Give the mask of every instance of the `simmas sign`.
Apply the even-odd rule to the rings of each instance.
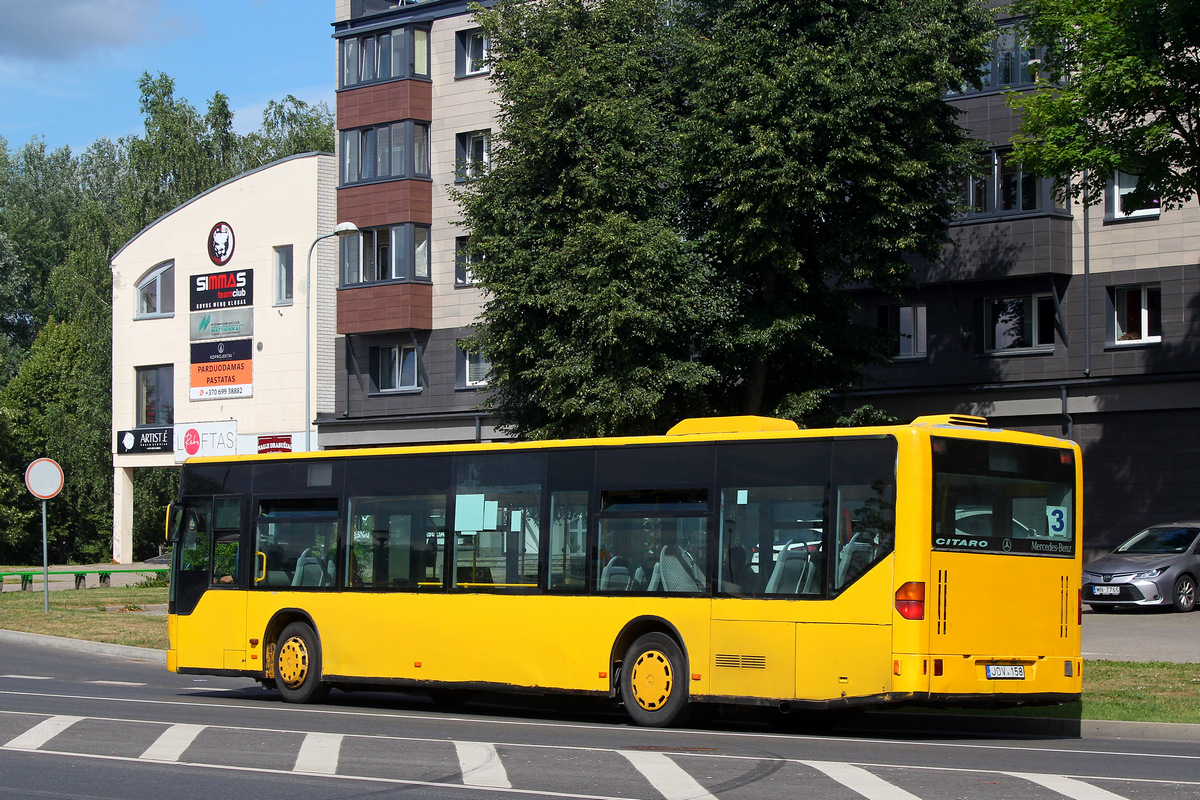
[[[211,342],[195,342],[191,343],[190,400],[210,400],[252,396],[252,338]]]
[[[253,270],[247,269],[192,276],[190,287],[190,311],[204,311],[253,305]]]

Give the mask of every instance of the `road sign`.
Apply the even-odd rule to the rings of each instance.
[[[47,500],[56,496],[64,486],[64,474],[60,465],[51,458],[39,458],[30,463],[25,472],[25,483],[29,492],[41,500]]]

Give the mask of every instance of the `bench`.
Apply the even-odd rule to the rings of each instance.
[[[111,587],[111,575],[115,573],[139,573],[160,575],[169,572],[169,567],[150,567],[146,568],[127,569],[109,568],[49,571],[49,576],[59,576],[70,575],[74,577],[75,589],[85,588],[87,575],[94,574],[98,576],[100,586],[106,588]],[[34,577],[44,575],[43,570],[33,569],[23,569],[14,571],[0,572],[0,592],[3,592],[3,578],[9,576],[19,576],[21,582],[20,591],[31,591]]]

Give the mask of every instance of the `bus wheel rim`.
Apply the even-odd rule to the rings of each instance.
[[[673,686],[672,666],[669,660],[661,651],[649,650],[641,654],[635,662],[631,676],[631,686],[635,701],[645,711],[656,711],[661,709],[670,698]]]
[[[301,637],[291,637],[280,647],[279,664],[279,673],[285,685],[290,688],[294,688],[303,684],[308,672],[309,659],[307,645]]]

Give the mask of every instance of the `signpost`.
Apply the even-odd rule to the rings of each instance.
[[[38,458],[29,464],[25,472],[25,483],[29,492],[42,501],[42,531],[44,586],[44,613],[48,614],[48,598],[49,594],[48,563],[47,512],[46,501],[56,496],[63,488],[64,474],[60,465],[51,458]]]

